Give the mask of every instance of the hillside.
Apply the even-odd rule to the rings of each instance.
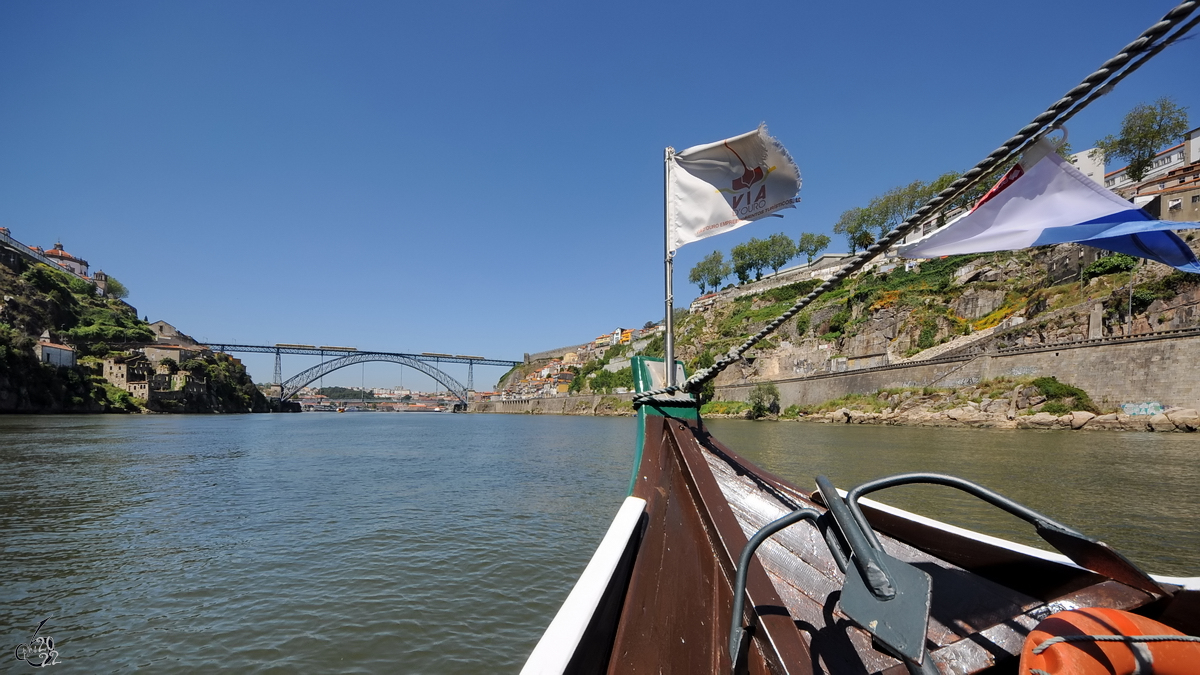
[[[256,389],[241,364],[226,355],[202,352],[183,365],[166,358],[158,365],[169,388],[176,382],[179,394],[160,401],[140,401],[123,388],[115,386],[104,377],[105,358],[119,364],[136,357],[129,348],[156,342],[149,325],[138,317],[135,309],[119,299],[100,295],[95,286],[75,276],[42,264],[31,265],[22,260],[10,258],[0,271],[0,412],[134,412],[146,409],[167,412],[247,412],[268,410],[267,402]],[[38,361],[39,335],[43,343],[73,348],[77,366],[58,366]],[[193,385],[182,386],[189,376]]]
[[[1096,258],[1096,250],[1069,244],[1021,252],[966,255],[924,261],[911,269],[882,267],[859,274],[819,299],[746,354],[746,358],[723,372],[716,385],[783,379],[946,356],[960,351],[1020,345],[1039,345],[1200,326],[1200,275],[1185,274],[1156,263],[1137,265],[1130,320],[1130,281],[1135,259],[1119,255]],[[818,285],[819,280],[805,280],[738,297],[733,288],[679,322],[676,353],[688,363],[700,363],[739,344]]]

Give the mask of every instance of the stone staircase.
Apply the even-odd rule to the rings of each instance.
[[[896,363],[911,363],[933,359],[964,349],[991,338],[993,334],[997,332],[1001,325],[976,331],[968,335],[959,336],[949,341],[922,351],[907,359],[901,360]]]

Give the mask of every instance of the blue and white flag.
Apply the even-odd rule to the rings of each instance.
[[[1000,251],[1071,242],[1154,260],[1187,272],[1200,273],[1200,263],[1187,245],[1172,230],[1200,228],[1200,223],[1161,221],[1093,181],[1056,153],[1054,145],[1043,138],[976,204],[972,211],[922,240],[899,250],[906,258],[929,258],[955,254]]]
[[[774,214],[781,209],[795,207],[801,185],[800,173],[794,161],[778,140],[770,136],[764,124],[754,131],[718,142],[689,148],[673,155],[668,159],[669,195],[667,206],[669,250],[673,251],[690,242],[731,231],[751,222]]]

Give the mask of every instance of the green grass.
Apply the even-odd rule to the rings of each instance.
[[[750,409],[749,405],[743,402],[735,401],[710,401],[702,406],[700,410],[701,415],[736,415],[741,414]]]

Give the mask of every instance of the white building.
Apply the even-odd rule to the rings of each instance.
[[[1140,182],[1145,182],[1179,168],[1200,160],[1200,126],[1186,133],[1184,142],[1157,153],[1150,170]],[[1103,185],[1114,192],[1136,185],[1125,173],[1127,166],[1106,174]]]
[[[41,337],[34,347],[35,354],[39,361],[46,364],[56,366],[76,366],[75,351],[72,347],[51,342],[48,330]]]
[[[76,257],[65,251],[61,242],[57,242],[51,250],[43,251],[43,255],[57,263],[60,266],[77,275],[84,277],[88,277],[88,265],[87,261]]]

